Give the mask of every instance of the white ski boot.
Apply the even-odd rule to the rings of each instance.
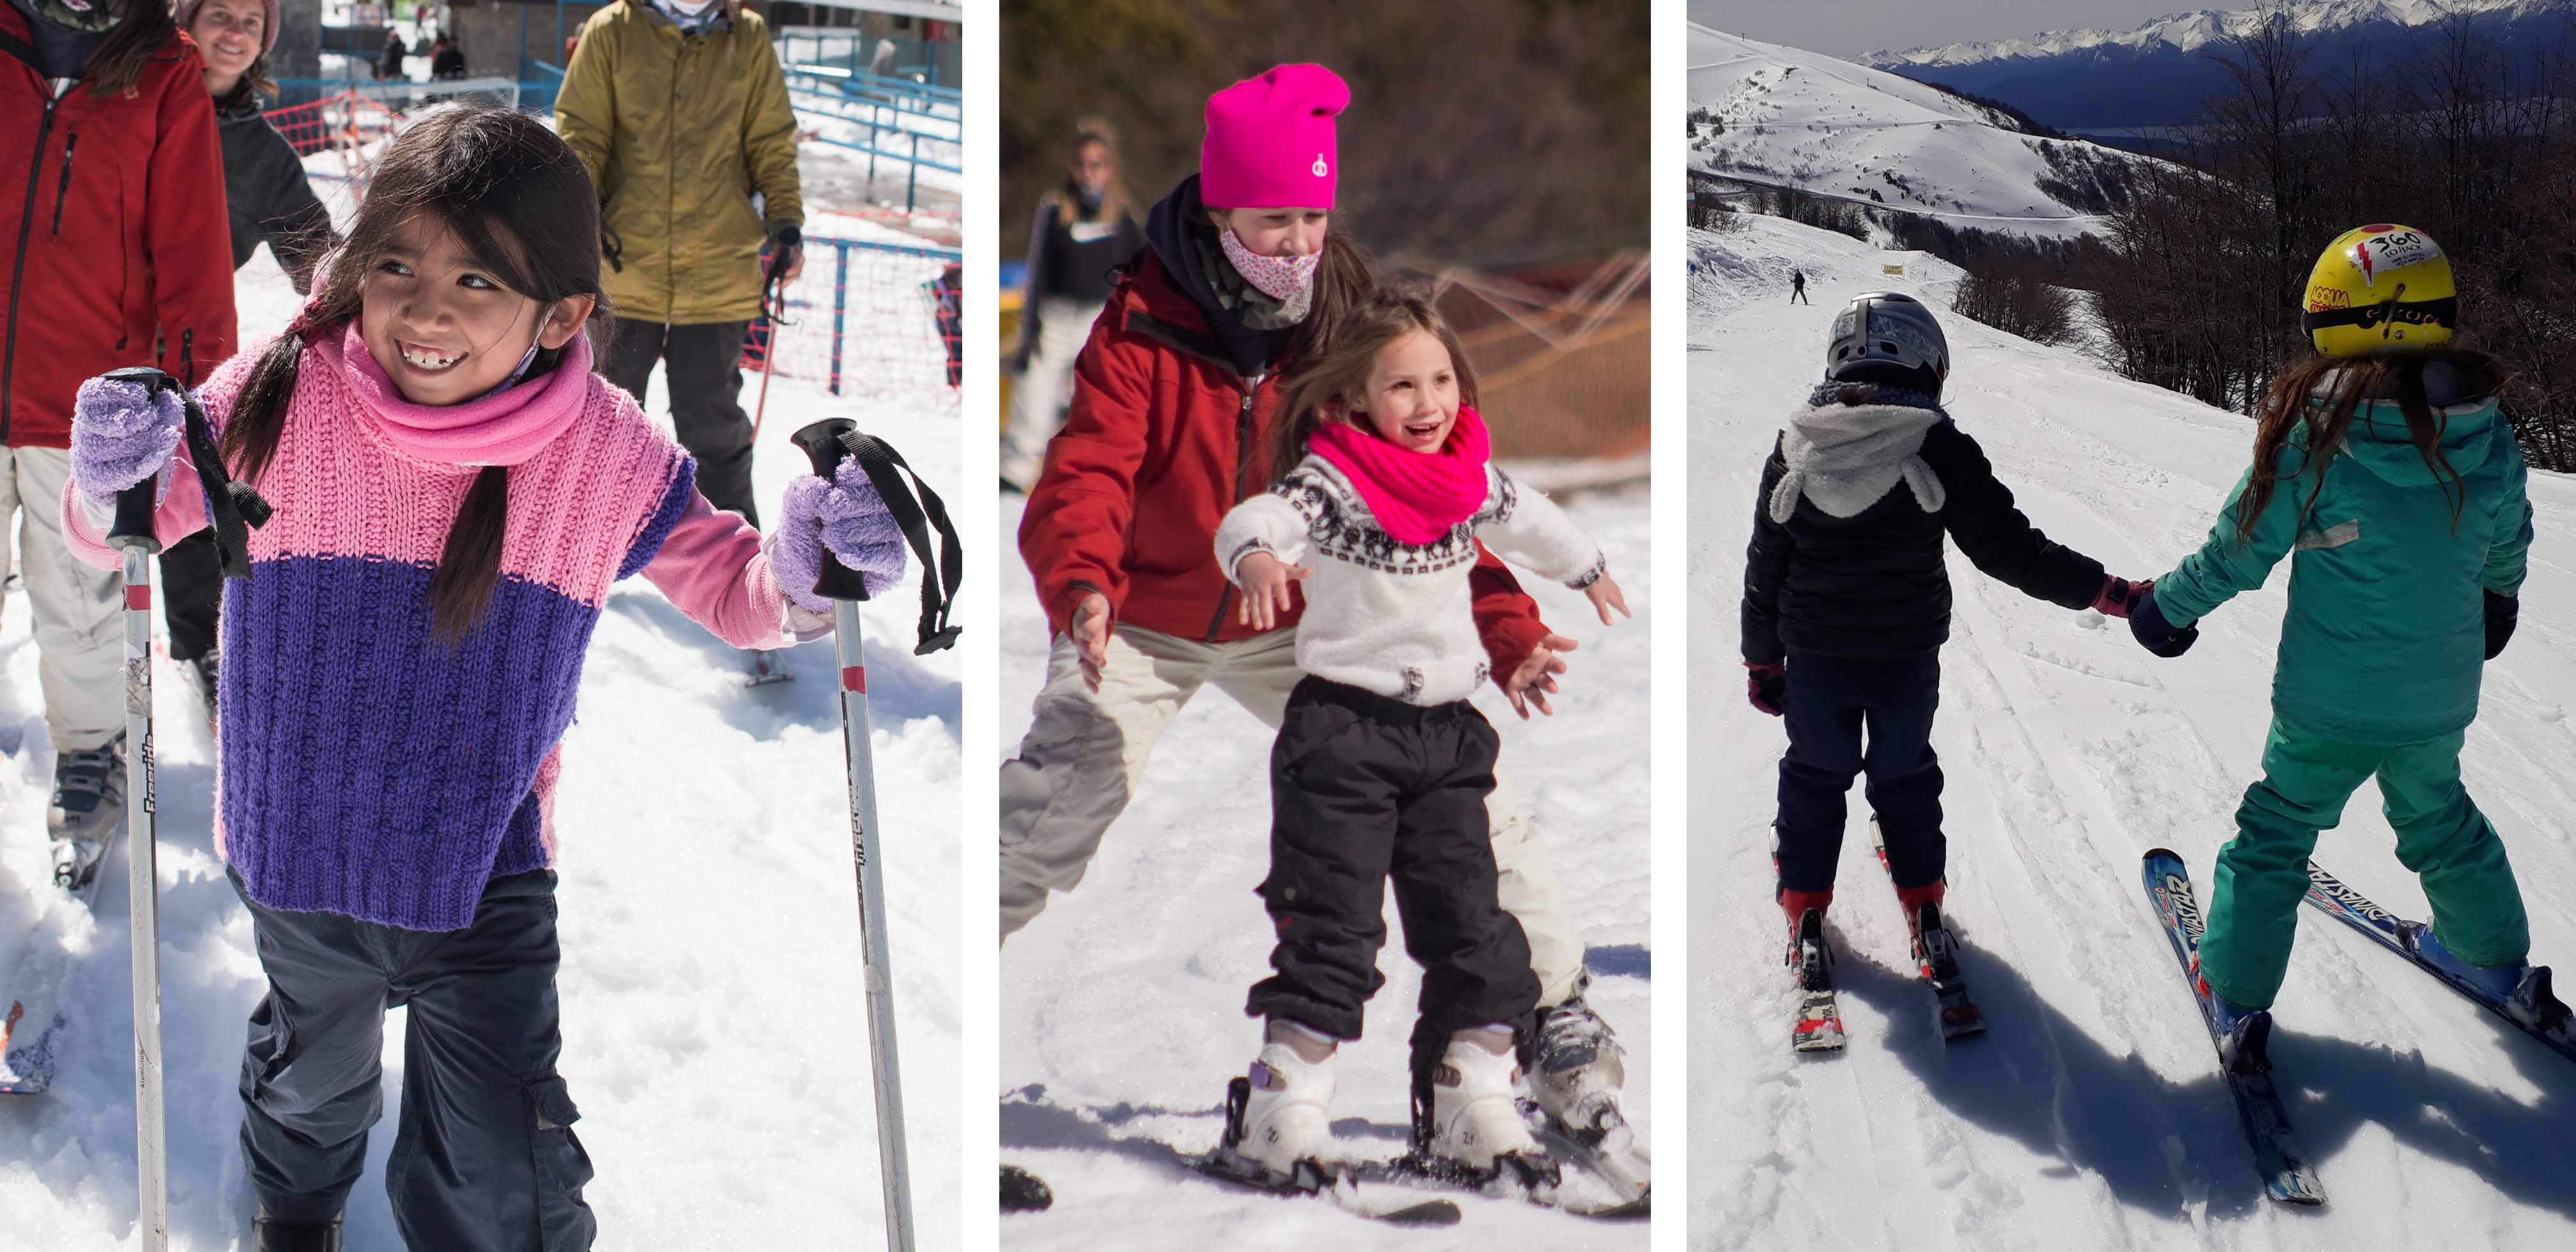
[[[1281,1189],[1313,1190],[1330,1184],[1338,1160],[1326,1110],[1336,1088],[1332,1057],[1308,1063],[1287,1043],[1274,1041],[1266,1044],[1245,1077],[1230,1081],[1226,1131],[1217,1155],[1248,1182],[1258,1182]]]
[[[1570,1156],[1618,1186],[1627,1201],[1641,1200],[1649,1193],[1651,1166],[1649,1150],[1625,1122],[1618,1098],[1624,1085],[1623,1052],[1607,1022],[1591,1011],[1579,991],[1558,1005],[1540,1009],[1527,1085],[1554,1138],[1549,1145],[1554,1155]]]
[[[1521,1074],[1511,1051],[1495,1052],[1473,1037],[1475,1031],[1452,1037],[1430,1078],[1427,1109],[1417,1100],[1417,1140],[1428,1170],[1480,1186],[1506,1176],[1533,1195],[1551,1194],[1560,1179],[1557,1164],[1539,1144],[1521,1115],[1514,1087]]]

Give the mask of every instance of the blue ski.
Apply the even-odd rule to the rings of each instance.
[[[2305,902],[2349,924],[2467,998],[2489,1010],[2567,1058],[2576,1061],[2576,1023],[2572,1023],[2566,1007],[2551,993],[2548,967],[2535,967],[2528,976],[2532,1018],[2517,1015],[2514,1003],[2502,1001],[2422,952],[2420,936],[2429,928],[2423,923],[2404,919],[2379,906],[2311,861]]]
[[[2288,1203],[2312,1205],[2324,1203],[2324,1192],[2289,1120],[2258,1045],[2254,1059],[2227,1064],[2217,1008],[2201,991],[2195,965],[2204,922],[2183,860],[2173,851],[2160,848],[2145,853],[2143,867],[2145,888],[2197,1004],[2205,1027],[2222,1056],[2221,1074],[2234,1099],[2268,1196]]]

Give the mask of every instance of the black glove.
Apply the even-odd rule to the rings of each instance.
[[[2506,647],[2515,630],[2518,620],[2518,596],[2504,595],[2489,590],[2483,592],[2483,607],[2485,646],[2484,655],[2487,660],[2495,659]]]
[[[770,225],[769,242],[774,249],[793,250],[801,248],[801,226],[796,222],[780,222]]]
[[[1745,662],[1748,673],[1748,701],[1759,711],[1775,717],[1785,715],[1785,665],[1780,663],[1761,664]]]
[[[2139,643],[2156,656],[2169,659],[2181,656],[2196,642],[2199,632],[2196,626],[2176,629],[2163,614],[2151,587],[2136,598],[2131,605],[2128,620],[2133,634]]]

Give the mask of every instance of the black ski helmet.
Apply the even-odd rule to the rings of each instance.
[[[1833,380],[1909,387],[1938,399],[1950,368],[1946,338],[1928,307],[1904,293],[1882,291],[1859,295],[1850,300],[1835,320],[1827,352],[1827,377]]]

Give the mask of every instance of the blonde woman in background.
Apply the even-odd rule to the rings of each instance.
[[[1004,490],[1024,494],[1041,473],[1047,444],[1061,424],[1071,390],[1074,365],[1115,283],[1111,271],[1127,263],[1145,243],[1132,200],[1119,174],[1114,130],[1104,120],[1078,121],[1067,178],[1039,201],[1027,251],[1019,345],[1014,359],[1015,380],[999,466]]]

